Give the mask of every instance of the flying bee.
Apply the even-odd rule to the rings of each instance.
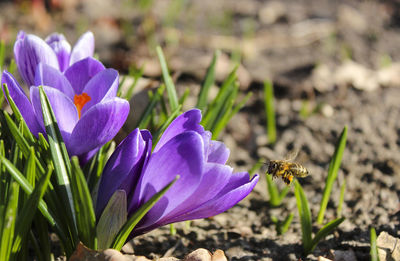
[[[267,173],[271,175],[272,175],[273,178],[280,177],[281,177],[284,182],[289,186],[292,181],[294,176],[295,177],[302,178],[308,176],[309,174],[308,170],[304,167],[298,163],[292,162],[296,157],[297,155],[297,151],[296,151],[289,153],[285,160],[271,160],[268,164],[268,169]]]

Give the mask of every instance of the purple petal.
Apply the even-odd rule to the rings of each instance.
[[[43,86],[45,92],[50,102],[50,104],[54,113],[61,133],[64,141],[67,147],[70,135],[75,126],[78,121],[78,113],[76,108],[70,98],[63,93],[56,89],[48,86]],[[39,91],[39,87],[32,86],[30,89],[30,93],[33,106],[36,114],[41,124],[44,124],[40,99]]]
[[[156,146],[154,150],[155,152],[158,150],[172,138],[181,133],[185,131],[197,131],[201,136],[204,132],[204,128],[200,125],[201,117],[201,111],[197,109],[192,109],[182,114],[175,119],[168,127],[163,134]]]
[[[23,90],[13,76],[7,71],[3,71],[1,82],[3,88],[3,84],[7,84],[11,97],[14,101],[16,105],[21,113],[31,132],[37,137],[39,132],[45,133],[44,131],[37,121],[32,105]],[[3,91],[5,96],[4,88]]]
[[[101,71],[105,69],[102,63],[91,57],[89,57],[75,63],[68,68],[65,72],[65,76],[69,81],[77,94],[81,94],[85,86],[89,81],[90,79]]]
[[[211,163],[206,163],[204,168],[204,172],[202,176],[202,179],[198,188],[186,201],[182,203],[176,208],[161,220],[156,223],[162,225],[174,222],[181,221],[175,218],[178,217],[196,209],[203,204],[217,196],[230,180],[232,173],[233,169],[226,165]]]
[[[129,105],[128,101],[116,97],[102,102],[95,105],[83,115],[76,125],[71,135],[68,150],[71,156],[74,155],[79,155],[94,149],[95,148],[103,145],[112,139],[118,132],[124,123],[129,113]]]
[[[52,87],[56,89],[57,89],[63,93],[73,101],[75,93],[70,83],[60,71],[52,67],[42,63],[39,63],[37,70],[36,68],[35,82],[35,86],[44,85]]]
[[[96,148],[92,150],[83,154],[79,155],[79,162],[81,166],[83,166],[98,152],[100,148]]]
[[[136,129],[128,135],[120,144],[116,149],[108,161],[104,168],[99,187],[99,191],[97,201],[96,210],[97,216],[101,213],[111,197],[117,189],[123,189],[127,194],[130,192],[135,190],[135,184],[136,184],[141,172],[145,157],[149,154],[146,150],[148,141],[144,140],[139,129]]]
[[[208,157],[207,162],[212,162],[221,164],[225,164],[227,161],[229,157],[230,151],[225,145],[223,142],[215,141],[211,141],[211,142],[208,148]]]
[[[249,177],[248,173],[236,173],[232,175],[230,180],[228,184],[220,192],[217,196],[196,209],[179,217],[174,218],[180,221],[187,220],[204,218],[214,216],[223,212],[227,210],[232,207],[244,198],[251,192],[258,181],[259,177],[260,176],[256,175],[249,181]],[[172,220],[173,223],[177,221]]]
[[[54,52],[49,45],[37,36],[28,34],[24,37],[22,36],[18,38],[14,46],[14,50],[15,60],[19,71],[21,75],[24,80],[29,86],[34,85],[35,70],[36,70],[38,64],[41,62],[57,69],[59,69],[58,60]]]
[[[15,40],[21,40],[25,38],[26,37],[26,33],[24,31],[20,30],[17,35],[17,39]]]
[[[56,33],[52,33],[54,34],[49,35],[45,40],[48,45],[52,48],[58,59],[59,65],[61,72],[63,72],[68,68],[71,50],[71,46],[70,45],[66,40],[63,34]]]
[[[73,49],[71,53],[70,60],[70,65],[74,64],[74,63],[87,57],[92,57],[94,52],[94,37],[93,33],[89,31],[89,32],[84,33],[78,40]]]
[[[118,88],[119,81],[118,72],[113,69],[105,69],[97,74],[90,80],[82,91],[90,96],[91,100],[86,103],[82,110],[82,116],[87,111],[94,105],[105,99],[112,98],[116,96]]]
[[[128,209],[130,214],[138,209],[138,207],[148,201],[154,194],[162,189],[178,175],[181,175],[178,180],[144,217],[138,226],[138,228],[152,225],[178,207],[181,203],[186,201],[199,187],[202,178],[204,158],[203,155],[203,142],[201,136],[197,133],[193,131],[187,131],[173,138],[156,152],[152,154],[135,192],[135,195]]]

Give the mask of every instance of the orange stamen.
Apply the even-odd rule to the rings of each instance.
[[[79,95],[76,95],[75,93],[74,99],[74,103],[77,109],[79,117],[80,120],[81,116],[81,111],[85,104],[91,100],[91,98],[87,93],[83,93]]]

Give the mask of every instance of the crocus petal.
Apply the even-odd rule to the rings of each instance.
[[[40,63],[39,62],[37,70],[36,68],[35,82],[35,86],[44,85],[52,87],[56,89],[57,89],[63,93],[73,101],[74,97],[74,91],[70,83],[60,71],[52,67],[42,63]]]
[[[25,32],[21,30],[21,31],[18,32],[17,36],[16,41],[19,40],[21,40],[25,38],[26,37],[26,33]]]
[[[211,141],[208,150],[208,155],[207,162],[212,162],[221,164],[225,164],[229,157],[230,151],[225,145],[224,143],[217,141]]]
[[[48,45],[52,48],[58,59],[59,65],[61,72],[65,71],[68,68],[71,50],[71,46],[70,45],[66,40],[63,34],[56,33],[52,33],[54,34],[49,35],[45,40]]]
[[[116,96],[118,88],[119,81],[118,72],[113,69],[105,69],[97,74],[88,82],[83,91],[85,93],[89,95],[91,99],[85,105],[82,110],[82,115],[87,111],[94,105],[105,99],[112,98]]]
[[[128,195],[128,193],[135,190],[134,185],[137,181],[141,172],[144,160],[147,153],[146,148],[147,141],[144,140],[139,129],[136,129],[128,135],[120,144],[116,149],[108,161],[104,168],[99,187],[99,189],[102,193],[98,194],[96,206],[96,212],[98,216],[107,204],[109,200],[116,190],[121,189],[121,186],[126,187],[130,187],[124,189]]]
[[[13,76],[7,71],[3,71],[1,83],[3,89],[3,84],[7,84],[11,97],[14,101],[16,105],[21,113],[31,132],[37,137],[39,132],[45,133],[42,128],[37,121],[35,113],[31,104],[28,98],[25,94],[23,90]],[[4,88],[3,91],[5,94]]]
[[[200,125],[201,117],[201,111],[197,109],[192,109],[182,114],[175,119],[168,127],[164,132],[162,136],[154,149],[155,153],[157,151],[172,138],[181,133],[189,130],[198,132],[200,134],[204,134],[204,128]]]
[[[161,220],[157,222],[159,226],[170,223],[177,222],[176,217],[189,213],[208,201],[212,200],[216,196],[218,195],[223,188],[227,185],[231,178],[233,169],[226,165],[211,163],[206,163],[204,167],[204,172],[201,180],[197,190],[192,193],[189,198],[178,206],[171,212],[167,215],[163,216]]]
[[[173,138],[155,153],[153,153],[140,180],[129,208],[129,213],[134,212],[141,205],[148,201],[154,194],[162,189],[178,175],[181,177],[176,182],[145,216],[138,225],[138,228],[145,227],[155,223],[163,217],[167,215],[190,197],[198,188],[202,178],[204,158],[203,155],[203,144],[201,136],[197,133],[193,131],[187,131]]]
[[[29,35],[29,34],[24,37],[17,40],[14,46],[14,50],[15,60],[19,71],[21,75],[24,80],[29,86],[34,84],[35,71],[37,67],[37,65],[41,62],[57,69],[59,69],[58,61],[57,57],[54,52],[49,45],[40,38],[34,35]]]
[[[89,32],[84,33],[78,40],[73,49],[71,53],[70,60],[70,65],[74,64],[74,63],[87,57],[92,57],[94,52],[94,37],[93,33],[89,31]]]
[[[71,134],[70,143],[68,147],[69,155],[79,155],[103,145],[112,139],[118,132],[124,123],[129,113],[129,102],[123,99],[115,97],[102,102],[95,105],[81,117]]]
[[[104,65],[102,63],[91,57],[88,57],[77,62],[72,65],[66,70],[64,74],[71,84],[77,94],[81,94],[85,86],[89,81],[90,79],[101,71],[105,69]]]
[[[194,210],[179,217],[176,217],[175,220],[187,220],[204,218],[217,215],[227,210],[232,207],[244,198],[251,192],[258,181],[259,177],[260,176],[256,175],[249,181],[249,177],[248,173],[236,173],[231,176],[231,179],[225,187],[220,192],[215,198],[207,202],[201,206]]]
[[[42,86],[50,102],[50,104],[54,113],[61,133],[64,141],[67,147],[69,138],[72,131],[74,127],[78,121],[78,113],[76,108],[70,98],[63,93],[56,89],[48,86]],[[39,87],[33,86],[30,89],[30,93],[31,99],[35,112],[40,123],[44,125],[41,105],[39,91]]]

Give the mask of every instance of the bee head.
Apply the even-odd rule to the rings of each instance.
[[[270,161],[268,164],[268,173],[271,174],[275,173],[278,167],[278,164],[274,161]]]

